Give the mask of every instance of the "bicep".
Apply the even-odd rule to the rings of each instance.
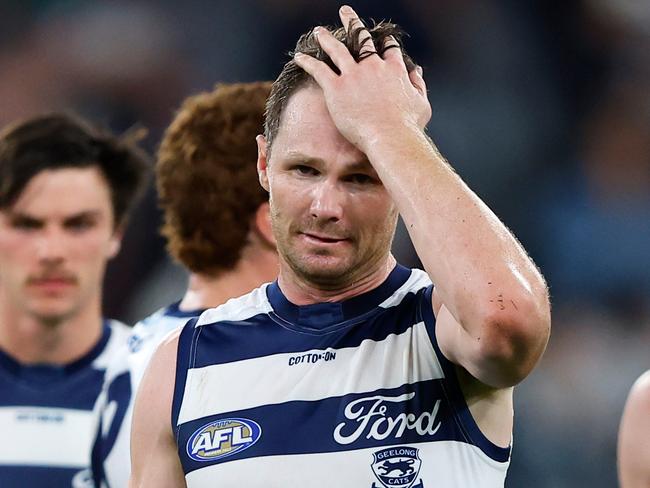
[[[129,484],[130,488],[177,488],[186,486],[183,472],[177,452],[171,425],[171,413],[175,376],[178,335],[174,334],[162,343],[154,355],[142,379],[135,402],[131,438],[131,452],[132,470]]]
[[[437,341],[441,352],[449,361],[465,369],[475,378],[480,380],[482,375],[480,369],[474,363],[472,356],[472,348],[476,339],[472,338],[468,332],[459,324],[449,310],[438,300],[435,291],[432,295],[433,307],[436,318],[435,332]]]

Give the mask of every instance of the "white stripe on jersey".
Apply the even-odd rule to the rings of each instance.
[[[111,329],[111,337],[103,350],[97,358],[93,361],[92,366],[94,369],[105,370],[112,361],[114,356],[125,343],[131,332],[131,328],[123,323],[116,320],[108,320],[108,324]]]
[[[85,410],[62,409],[42,407],[14,406],[10,407],[0,407],[0,431],[2,438],[0,445],[0,459],[4,465],[61,467],[84,468],[88,466],[90,448],[94,434],[93,429],[94,421],[92,412]]]
[[[399,288],[387,299],[379,305],[379,307],[388,308],[399,305],[407,294],[419,289],[424,288],[432,284],[432,283],[429,277],[423,270],[413,269],[410,276],[403,285]]]
[[[427,333],[425,323],[421,322],[399,335],[391,334],[381,341],[365,340],[357,347],[279,354],[193,369],[189,369],[183,399],[190,398],[191,402],[183,401],[178,420],[179,425],[187,421],[206,416],[258,406],[295,401],[311,401],[386,388],[395,388],[407,383],[443,378],[443,372]],[[305,361],[290,366],[290,359],[310,354],[320,355],[328,352],[337,354],[331,361],[319,360],[319,368],[309,368],[313,364]],[[396,359],[393,351],[409,351],[413,354]],[[279,364],[284,365],[282,381],[277,378]],[[282,389],[278,385],[285,385],[288,389]]]
[[[272,311],[272,307],[268,301],[266,294],[266,289],[269,284],[267,283],[262,285],[248,294],[241,297],[230,299],[226,303],[215,308],[210,309],[202,313],[196,325],[196,327],[221,321],[222,320],[235,321],[247,319],[257,314],[268,313]]]
[[[345,488],[369,488],[374,484],[382,487],[372,470],[373,454],[378,448],[374,447],[349,451],[325,453],[259,457],[236,460],[202,468],[188,473],[186,479],[188,486],[240,486],[242,470],[247,473],[246,488],[295,487],[298,479],[302,488],[324,488],[328,487]],[[435,480],[435,486],[466,488],[484,486],[503,486],[508,464],[494,461],[484,454],[475,446],[461,442],[449,441],[431,443],[413,444],[408,447],[418,448],[421,465],[419,474],[414,481],[416,485],[421,478]],[[359,466],[367,465],[367,470],[346,470],[345,466]],[[310,473],[311,479],[305,481],[305,473]],[[473,464],[475,469],[465,469]],[[332,466],[338,466],[338,469],[332,470]]]

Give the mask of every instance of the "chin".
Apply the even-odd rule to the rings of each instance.
[[[36,306],[30,309],[31,315],[44,322],[60,322],[74,316],[75,312],[75,308],[68,304],[59,304],[55,305]]]
[[[330,287],[345,283],[350,275],[351,266],[346,262],[331,262],[312,263],[304,263],[293,270],[310,282],[318,285],[322,285]]]

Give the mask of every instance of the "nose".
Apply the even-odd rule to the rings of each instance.
[[[54,229],[44,229],[37,244],[37,256],[39,260],[44,263],[56,263],[64,260],[65,250],[65,236],[60,232]]]
[[[313,188],[312,200],[310,210],[312,217],[319,220],[334,221],[338,221],[342,218],[345,199],[345,195],[342,190],[337,184],[327,181],[321,181]]]

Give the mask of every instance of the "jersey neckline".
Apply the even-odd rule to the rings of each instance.
[[[181,310],[180,307],[181,299],[165,307],[162,315],[180,318],[193,318],[200,315],[207,309]]]
[[[276,315],[282,319],[294,325],[320,330],[344,323],[360,317],[372,311],[389,298],[407,281],[411,274],[411,270],[401,265],[397,264],[382,283],[372,290],[340,302],[327,302],[298,306],[289,301],[280,289],[277,280],[268,285],[266,292],[267,297]]]
[[[58,365],[45,363],[29,364],[23,364],[19,362],[2,349],[0,349],[0,365],[11,374],[24,381],[40,383],[46,386],[52,382],[64,379],[83,369],[94,361],[104,350],[111,336],[111,328],[107,319],[103,319],[102,332],[100,338],[90,350],[80,358],[63,365]]]

